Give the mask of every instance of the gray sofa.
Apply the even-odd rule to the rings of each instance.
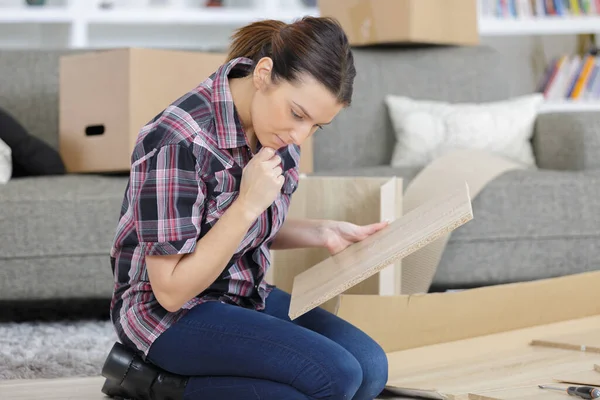
[[[447,246],[434,282],[434,288],[459,288],[544,278],[597,269],[600,256],[600,173],[595,171],[600,165],[600,115],[593,113],[542,114],[537,122],[534,143],[540,171],[510,171],[490,183],[473,202],[477,219],[456,231]],[[66,175],[67,176],[16,178],[0,189],[0,300],[28,299],[109,298],[113,289],[108,255],[126,183],[124,176]],[[389,168],[394,137],[383,99],[388,92],[417,98],[456,101],[492,101],[527,92],[533,84],[518,69],[517,64],[486,47],[432,47],[423,49],[356,49],[355,54],[358,71],[353,107],[341,113],[334,123],[318,133],[315,139],[315,173],[320,175],[401,176],[408,181],[419,171]],[[33,134],[53,146],[57,146],[58,104],[58,58],[63,51],[0,51],[0,107],[11,113]]]

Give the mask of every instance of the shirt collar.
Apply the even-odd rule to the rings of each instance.
[[[237,112],[235,109],[229,85],[228,78],[229,74],[235,69],[241,72],[247,72],[251,69],[253,62],[247,58],[236,58],[224,64],[215,72],[213,80],[212,102],[214,109],[216,137],[219,148],[224,149],[228,149],[246,146],[248,143]],[[279,149],[278,152],[282,159],[282,166],[284,171],[298,166],[299,160],[299,146],[291,145]],[[258,141],[256,151],[260,150],[262,146]]]
[[[213,81],[212,102],[214,107],[215,125],[218,146],[223,149],[241,147],[248,144],[245,135],[241,122],[235,109],[228,80],[228,76],[234,68],[239,69],[245,72],[250,70],[252,65],[252,60],[245,58],[236,58],[222,65],[215,73]]]

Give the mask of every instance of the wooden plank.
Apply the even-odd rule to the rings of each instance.
[[[509,388],[485,392],[471,393],[467,396],[469,400],[550,400],[564,400],[568,398],[565,393],[558,391],[543,389],[532,385],[530,386],[513,388]]]
[[[561,336],[553,336],[532,340],[531,344],[535,346],[542,346],[551,347],[584,352],[589,352],[600,353],[600,329],[596,329],[596,330],[575,335]]]
[[[475,399],[525,399],[550,395],[550,391],[537,388],[540,384],[559,385],[554,378],[577,372],[589,371],[597,360],[597,355],[586,353],[573,352],[552,348],[530,346],[531,338],[549,331],[565,334],[574,334],[586,332],[595,329],[600,323],[600,315],[576,320],[566,321],[490,335],[389,353],[388,358],[390,365],[388,385],[422,391],[427,395],[437,393],[448,399],[458,400]]]
[[[393,222],[387,227],[364,240],[354,244],[332,257],[328,258],[294,278],[289,316],[292,320],[329,300],[370,277],[384,268],[471,220],[473,215],[468,187],[466,183],[442,198],[432,199]]]
[[[382,195],[386,184],[396,187],[402,187],[402,178],[356,177],[302,176],[297,190],[292,198],[287,219],[319,219],[345,221],[361,225],[380,222],[382,215],[387,216],[391,213],[384,210],[392,205],[384,201]],[[268,271],[266,279],[283,291],[291,293],[294,277],[331,256],[325,248],[304,248],[288,250],[271,250],[272,264]],[[379,276],[374,276],[351,289],[347,293],[360,294],[379,294]]]
[[[402,200],[403,194],[403,188],[402,181],[398,179],[393,179],[381,186],[380,205],[380,221],[386,220],[391,222],[396,220],[402,216],[403,212],[403,204]],[[397,295],[401,294],[402,280],[401,282],[402,266],[402,260],[398,260],[379,272],[378,295]],[[350,294],[353,292],[349,291],[346,293]]]
[[[559,382],[577,385],[581,385],[600,386],[600,374],[595,368],[584,371],[570,373],[561,375],[554,378],[557,382]]]

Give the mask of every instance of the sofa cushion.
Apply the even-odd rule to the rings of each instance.
[[[10,147],[0,138],[0,184],[6,184],[10,179],[12,175],[12,152]]]
[[[325,126],[314,137],[314,170],[325,170],[362,167],[390,164],[394,143],[394,133],[384,100],[387,94],[407,96],[412,98],[456,102],[485,102],[505,99],[511,96],[511,85],[514,81],[509,75],[506,64],[510,62],[506,56],[486,46],[381,47],[377,46],[353,49],[357,74],[354,84],[354,93],[351,106],[341,112],[330,125]]]
[[[25,129],[14,117],[4,110],[0,109],[0,139],[4,142],[11,148],[12,156],[12,176],[16,177],[64,174],[66,172],[64,164],[59,152],[40,139],[28,133]]]
[[[512,170],[501,175],[489,183],[473,200],[474,219],[452,232],[442,257],[433,283],[436,289],[460,288],[540,279],[596,270],[600,259],[600,172],[591,171],[573,172],[546,170]],[[379,166],[374,168],[322,171],[317,175],[342,176],[398,176],[404,178],[404,188],[419,173],[418,169]]]
[[[539,107],[545,99],[541,93],[510,98],[501,101],[477,103],[469,102],[452,103],[443,101],[417,100],[408,97],[391,95],[385,97],[396,136],[395,148],[391,163],[392,166],[426,166],[435,159],[458,149],[478,149],[507,158],[526,167],[535,167],[535,161],[531,141],[534,131],[534,126]]]
[[[40,263],[46,262],[48,257],[101,255],[106,257],[109,269],[108,259],[110,247],[115,231],[127,181],[126,177],[109,177],[89,175],[61,175],[59,176],[18,178],[10,181],[0,190],[0,219],[5,227],[11,227],[0,243],[0,259],[40,257]]]

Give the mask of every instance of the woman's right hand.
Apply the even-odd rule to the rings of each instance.
[[[282,175],[281,160],[273,148],[263,147],[249,162],[243,170],[240,188],[240,192],[237,201],[241,203],[242,207],[254,218],[258,218],[259,215],[272,204],[277,197],[281,189],[284,182],[284,176]]]

